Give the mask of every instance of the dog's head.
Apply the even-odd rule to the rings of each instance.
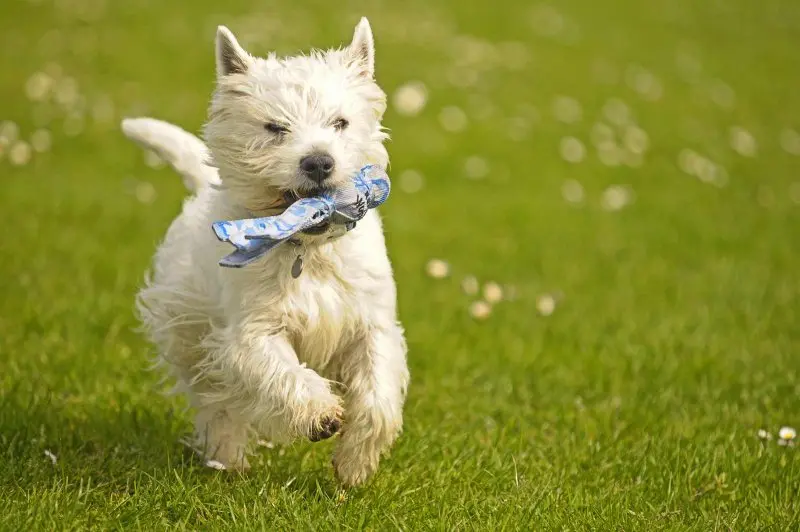
[[[388,137],[380,124],[386,105],[386,96],[374,80],[374,42],[369,22],[364,17],[356,27],[351,44],[344,48],[279,59],[272,53],[265,59],[253,57],[244,50],[226,27],[218,27],[216,46],[217,85],[211,104],[205,131],[205,138],[226,188],[234,200],[254,213],[266,212],[290,190],[302,196],[343,183],[367,163],[386,165],[389,159],[382,142]]]

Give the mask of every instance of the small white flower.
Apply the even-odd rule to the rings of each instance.
[[[491,310],[491,305],[484,301],[475,301],[470,305],[469,310],[470,314],[474,319],[479,320],[483,320],[489,317]]]
[[[573,179],[567,179],[562,185],[561,190],[564,200],[573,204],[581,203],[584,198],[584,189],[581,183]]]
[[[560,143],[559,149],[561,157],[566,161],[573,164],[581,162],[585,158],[586,150],[583,143],[578,139],[571,136],[563,138]]]
[[[733,88],[722,80],[715,80],[710,87],[709,90],[712,101],[719,106],[723,108],[730,109],[734,106],[736,98],[735,92]]]
[[[631,189],[629,186],[619,185],[614,185],[607,188],[602,195],[601,204],[604,210],[609,211],[618,211],[632,202],[633,194]]]
[[[51,148],[52,144],[52,140],[51,135],[49,131],[45,129],[39,129],[32,134],[30,141],[30,143],[34,151],[42,153],[47,151]]]
[[[501,301],[503,297],[503,291],[501,287],[498,283],[494,282],[489,282],[485,284],[483,290],[483,294],[484,298],[488,303],[493,304],[497,303]]]
[[[649,137],[646,131],[639,127],[634,125],[629,125],[625,130],[623,134],[623,141],[626,148],[629,151],[637,154],[641,154],[647,151],[650,144]]]
[[[764,440],[768,440],[772,439],[772,435],[767,431],[763,429],[759,429],[757,434],[760,439]]]
[[[52,463],[54,466],[57,462],[57,456],[49,450],[44,450],[44,454]]]
[[[613,141],[603,141],[596,146],[597,150],[597,155],[601,163],[607,166],[616,167],[622,163],[622,158],[624,151],[617,143]]]
[[[399,177],[400,188],[406,193],[412,194],[422,190],[424,183],[424,179],[421,173],[415,170],[409,169],[402,172]]]
[[[580,103],[573,98],[566,96],[557,96],[553,103],[553,114],[555,115],[556,119],[562,122],[572,124],[580,121],[582,117],[582,108]]]
[[[612,98],[604,104],[602,111],[606,119],[612,124],[618,126],[623,126],[632,122],[632,114],[630,109],[625,102],[617,98]]]
[[[787,440],[793,440],[797,435],[796,430],[791,427],[785,426],[781,427],[778,434],[780,439]]]
[[[440,111],[439,118],[440,123],[445,130],[449,132],[459,132],[465,129],[468,124],[468,120],[467,116],[463,110],[456,106],[447,106]]]
[[[556,306],[556,302],[554,297],[549,294],[545,294],[538,297],[536,303],[537,309],[542,316],[547,316],[551,315],[554,311]]]
[[[145,181],[142,181],[137,184],[135,192],[135,196],[141,203],[146,204],[151,204],[156,198],[157,192],[153,184]]]
[[[65,135],[69,137],[75,137],[83,132],[85,125],[85,121],[83,115],[78,112],[72,112],[65,117],[62,128]]]
[[[777,439],[779,440],[777,442],[779,446],[786,446],[789,444],[789,440],[781,439]]]
[[[12,143],[18,139],[19,133],[19,126],[15,122],[9,121],[0,122],[0,145],[7,145]]]
[[[417,116],[423,109],[427,101],[427,88],[422,82],[412,81],[401,86],[396,90],[393,96],[393,103],[398,113],[408,116]]]
[[[28,99],[34,102],[39,102],[46,99],[53,85],[53,80],[49,75],[43,72],[36,72],[28,79],[25,85],[25,92]]]
[[[615,141],[615,134],[613,128],[602,122],[598,122],[592,127],[590,136],[593,144],[598,145],[605,142],[611,142]]]
[[[486,176],[489,171],[489,163],[482,157],[473,155],[467,158],[464,165],[464,170],[467,177],[471,179],[480,179]]]
[[[446,262],[439,259],[431,259],[426,266],[426,271],[429,276],[436,279],[441,279],[447,277],[449,274],[449,266]]]
[[[781,131],[780,136],[780,143],[783,149],[788,153],[794,155],[800,155],[800,133],[792,129],[786,128]]]
[[[757,143],[753,135],[743,127],[737,126],[730,129],[729,134],[731,147],[738,153],[743,156],[750,157],[756,156],[757,152]]]
[[[27,142],[19,141],[12,145],[8,152],[8,157],[11,164],[17,166],[22,166],[26,164],[31,160],[32,152],[31,146]]]
[[[208,460],[205,465],[210,468],[217,470],[226,470],[226,466],[222,463],[216,460]]]
[[[663,93],[663,88],[659,79],[651,72],[638,65],[630,65],[626,72],[626,77],[628,85],[646,99],[653,101],[660,99]]]
[[[76,80],[69,77],[65,77],[56,83],[55,88],[55,99],[62,107],[69,108],[75,105],[75,104],[80,98],[80,94],[78,84]]]

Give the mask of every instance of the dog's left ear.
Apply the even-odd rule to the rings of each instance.
[[[355,29],[352,41],[348,48],[348,53],[356,66],[361,70],[361,74],[365,77],[370,78],[374,78],[374,41],[372,31],[369,22],[366,17],[362,17]]]

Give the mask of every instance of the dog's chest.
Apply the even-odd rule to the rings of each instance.
[[[364,321],[359,310],[358,294],[346,282],[331,276],[317,277],[311,272],[305,272],[297,278],[290,281],[291,285],[286,287],[284,304],[287,332],[300,361],[306,364],[313,369],[320,371],[327,367],[333,357],[350,346],[363,326]]]

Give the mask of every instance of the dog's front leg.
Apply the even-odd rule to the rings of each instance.
[[[361,484],[369,478],[377,468],[382,453],[387,451],[402,429],[402,410],[409,378],[406,362],[406,346],[402,331],[399,326],[394,325],[383,328],[373,328],[342,361],[341,378],[347,389],[345,400],[345,425],[333,459],[333,463],[338,477],[343,484],[350,486]]]
[[[339,399],[332,391],[329,382],[314,371],[300,364],[294,350],[288,340],[282,334],[264,334],[256,327],[239,327],[224,352],[222,361],[223,377],[227,382],[226,388],[233,391],[238,408],[243,411],[257,430],[279,439],[300,436],[316,441],[327,438],[336,433],[340,426],[341,408]]]

